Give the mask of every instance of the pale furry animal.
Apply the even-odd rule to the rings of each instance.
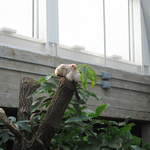
[[[73,81],[78,82],[80,81],[80,74],[77,70],[77,65],[75,64],[62,64],[58,66],[55,70],[55,75],[58,76],[66,77],[69,81]]]

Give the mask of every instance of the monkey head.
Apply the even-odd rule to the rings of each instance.
[[[77,65],[75,64],[62,64],[58,66],[55,70],[55,75],[58,76],[66,77],[68,80],[73,81],[79,82],[80,78],[80,74],[77,70]]]

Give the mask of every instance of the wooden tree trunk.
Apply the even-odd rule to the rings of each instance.
[[[36,134],[34,134],[30,141],[23,135],[22,134],[22,138],[15,143],[14,150],[48,150],[49,148],[49,144],[51,140],[59,126],[65,111],[74,93],[75,89],[74,83],[73,83],[69,81],[64,78],[61,78],[60,84],[57,90],[55,95],[52,100],[52,105],[50,105],[48,109],[45,117],[43,121],[40,125],[38,130],[37,130]],[[31,101],[30,97],[29,97],[39,86],[34,80],[27,78],[22,80],[20,88],[20,94],[19,110],[18,114],[19,119],[27,119],[29,118]]]
[[[40,87],[40,84],[39,84],[34,80],[31,78],[25,77],[21,80],[20,84],[19,99],[19,105],[17,117],[18,120],[28,120],[30,116],[30,108],[32,103],[31,94],[33,94],[34,91],[39,87]],[[20,138],[20,139],[15,141],[14,145],[13,150],[22,150],[22,146],[25,142],[26,141],[24,137]],[[21,135],[24,136],[24,135],[25,134]]]
[[[54,135],[57,129],[58,128],[63,116],[66,109],[69,103],[72,98],[73,94],[75,90],[74,84],[71,82],[70,82],[64,78],[62,78],[61,83],[58,89],[54,98],[53,99],[53,103],[49,108],[47,112],[46,116],[43,122],[39,128],[37,132],[37,139],[40,139],[45,146],[48,146],[51,139]]]
[[[21,80],[20,87],[19,97],[19,101],[18,116],[17,114],[18,120],[28,120],[30,116],[30,108],[32,103],[31,94],[33,94],[33,93],[40,85],[34,80],[30,78],[26,77],[25,77]]]

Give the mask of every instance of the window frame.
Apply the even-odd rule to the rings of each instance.
[[[58,0],[47,0],[47,42],[50,43],[59,44],[59,23],[58,4]],[[135,23],[134,21],[135,19],[141,21],[140,14],[136,15],[138,14],[134,13],[134,7],[140,7],[134,5],[138,3],[138,5],[140,4],[140,0],[128,0],[128,13],[129,33],[129,63],[134,63],[135,61],[135,44],[137,44],[137,41],[135,41],[135,26],[137,26]],[[106,42],[107,44],[106,37],[106,23],[105,19],[106,17],[105,12],[106,14],[105,5],[105,0],[103,0],[103,22],[104,36],[103,34],[104,40],[104,55],[105,65],[107,65],[107,55]],[[137,35],[141,37],[141,24],[137,27],[138,29],[139,35]],[[140,45],[141,53],[142,53],[142,40],[140,40],[141,44]],[[138,8],[139,10],[140,12],[140,8]],[[141,61],[141,65],[143,65],[142,63]],[[142,57],[142,54],[141,55],[140,53],[141,57]],[[144,58],[140,58],[142,59]]]
[[[119,69],[122,69],[122,64],[126,64],[127,66],[131,65],[132,66],[131,68],[135,65],[135,67],[137,66],[138,73],[147,73],[147,71],[145,72],[144,68],[143,70],[145,63],[144,65],[143,60],[145,57],[143,54],[144,49],[142,47],[142,39],[140,40],[141,44],[141,53],[142,65],[138,65],[132,60],[134,59],[133,56],[135,52],[132,49],[136,43],[137,42],[134,38],[134,28],[136,25],[134,21],[133,22],[133,18],[137,18],[135,19],[139,20],[140,24],[138,25],[139,33],[140,38],[142,38],[141,21],[141,17],[139,14],[133,13],[133,7],[135,1],[138,3],[139,11],[141,11],[140,4],[140,0],[128,0],[129,10],[129,35],[129,45],[130,61],[121,61],[108,59],[106,56],[107,55],[106,46],[106,39],[105,34],[106,30],[105,25],[105,9],[103,9],[104,11],[103,13],[104,17],[103,16],[104,22],[104,48],[104,58],[100,57],[98,58],[101,59],[100,62],[105,62],[101,64],[98,65]],[[47,29],[46,35],[47,33],[46,41],[44,41],[46,44],[46,49],[49,49],[50,55],[53,55],[57,57],[59,55],[57,51],[64,50],[68,59],[70,59],[68,51],[73,50],[65,46],[61,46],[59,43],[59,27],[58,0],[46,0],[46,10],[45,10],[47,15],[46,18],[46,31]],[[35,23],[37,23],[37,26],[39,26],[39,21],[36,22],[34,17],[35,17],[35,11],[36,7],[35,5],[35,1],[40,1],[38,0],[32,0],[33,8],[33,16],[32,25],[33,33],[32,31],[33,36],[32,38],[28,37],[30,38],[23,36],[19,36],[19,38],[31,40],[32,42],[32,39],[35,40],[39,41],[41,40],[37,38],[38,31],[36,30],[35,29]],[[83,53],[85,52],[76,51],[75,53],[76,56],[77,52],[80,60],[81,60],[82,55],[83,57],[91,55],[92,58],[94,58],[94,56],[95,55]],[[105,3],[103,3],[103,7],[105,7]],[[38,7],[36,11],[38,12]],[[120,67],[118,68],[118,67],[120,63]],[[13,36],[17,36],[15,35],[10,35]],[[133,41],[133,45],[131,44]],[[129,70],[124,69],[127,71]],[[105,0],[102,1],[105,2]],[[87,63],[86,60],[85,63]],[[133,70],[132,69],[128,69],[131,70]]]

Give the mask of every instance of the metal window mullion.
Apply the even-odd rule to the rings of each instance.
[[[134,31],[135,33],[134,29],[135,31],[134,26],[134,11],[133,0],[131,2],[131,17],[132,25],[131,23],[132,27],[132,61],[135,62],[135,39],[134,38],[135,34]]]
[[[39,0],[36,0],[36,37],[38,40],[39,36]]]
[[[131,17],[131,13],[130,8],[131,10],[130,3],[131,0],[128,0],[128,30],[129,34],[128,32],[129,36],[129,61],[132,61],[131,54],[131,22],[130,21]]]
[[[35,2],[36,1],[32,0],[32,35],[33,39],[35,36],[34,31],[35,33],[34,29],[35,30],[34,28],[35,24],[35,11],[34,13],[35,9]]]
[[[148,57],[148,59],[147,58],[144,53],[144,50],[146,53],[146,49],[143,49],[143,43],[142,36],[142,32],[141,35],[141,45],[142,43],[141,47],[142,59],[142,64],[141,64],[143,72],[145,73],[145,68],[148,67],[149,69],[150,65],[145,64],[147,65],[145,65],[144,60],[146,60],[147,59],[148,60],[150,57]],[[141,33],[143,29],[142,28],[142,17],[143,17],[145,16],[144,15],[142,11],[143,10],[142,6],[142,2],[140,0],[140,14],[141,28]],[[143,18],[143,20],[144,22],[144,18]],[[148,73],[150,73],[149,70]],[[145,27],[144,26],[144,28],[145,28]],[[146,29],[145,30],[146,32]],[[146,34],[146,36],[147,36],[147,35]]]
[[[104,63],[106,66],[107,60],[107,56],[106,43],[106,17],[105,4],[105,0],[103,0],[103,22],[104,36],[103,34],[104,38]]]

